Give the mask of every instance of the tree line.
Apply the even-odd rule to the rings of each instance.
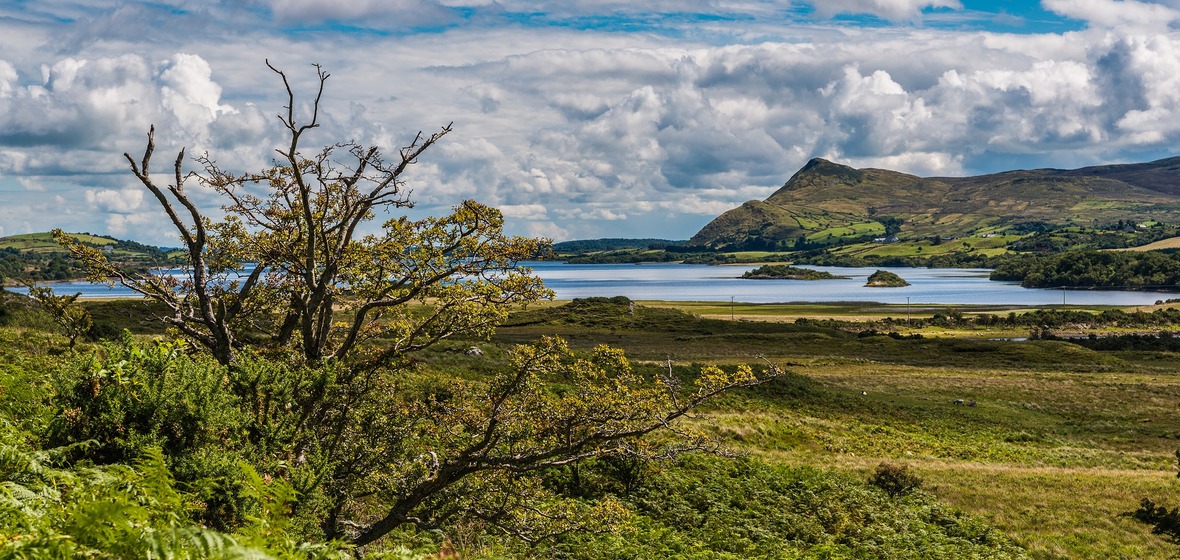
[[[990,276],[992,280],[1019,281],[1023,287],[1038,288],[1066,287],[1071,288],[1109,288],[1139,290],[1171,290],[1180,289],[1180,255],[1153,251],[1138,252],[1128,251],[1073,251],[1054,255],[1022,255],[999,262]]]

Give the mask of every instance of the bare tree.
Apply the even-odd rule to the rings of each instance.
[[[125,154],[138,181],[153,194],[179,234],[190,273],[182,280],[127,271],[111,264],[103,254],[59,232],[56,238],[84,262],[92,279],[114,280],[170,309],[167,320],[225,364],[231,362],[245,332],[269,344],[297,346],[307,361],[331,360],[355,353],[364,342],[379,336],[390,341],[381,350],[364,352],[363,360],[380,364],[458,333],[486,333],[505,316],[508,305],[538,300],[551,294],[518,263],[540,252],[547,241],[503,235],[503,219],[498,210],[472,201],[461,202],[449,216],[413,221],[400,215],[383,222],[380,234],[362,236],[357,231],[380,211],[395,211],[413,206],[403,176],[422,154],[452,130],[451,124],[430,135],[418,134],[389,161],[379,148],[352,141],[328,144],[309,156],[302,151],[303,138],[320,126],[321,102],[329,74],[315,64],[318,86],[306,122],[296,116],[297,99],[286,73],[266,63],[282,81],[288,101],[279,117],[289,141],[277,150],[277,164],[259,172],[236,174],[223,170],[208,153],[195,158],[202,171],[184,173],[184,149],[177,156],[172,171],[172,184],[161,188],[149,171],[154,148],[154,127],[140,162]],[[213,222],[186,194],[185,183],[190,179],[224,197],[225,218]],[[406,304],[424,304],[411,311]]]

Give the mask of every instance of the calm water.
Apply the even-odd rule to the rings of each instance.
[[[635,299],[690,301],[735,301],[752,303],[862,301],[889,303],[927,303],[950,304],[1041,305],[1062,303],[1063,295],[1067,304],[1146,305],[1161,299],[1180,298],[1180,293],[1109,291],[1026,289],[1013,282],[995,282],[988,280],[989,269],[967,269],[887,268],[912,284],[906,288],[865,288],[864,284],[876,268],[807,267],[850,278],[843,280],[803,281],[797,280],[746,280],[739,277],[754,266],[720,266],[665,264],[619,265],[571,265],[549,262],[529,263],[548,286],[556,291],[559,299],[622,295]]]
[[[752,303],[861,301],[897,304],[912,303],[1022,305],[1043,305],[1064,303],[1080,305],[1146,305],[1162,299],[1180,298],[1180,293],[1074,290],[1025,289],[1012,282],[995,282],[988,280],[988,269],[964,269],[888,268],[912,284],[903,288],[864,288],[867,277],[877,268],[808,267],[851,278],[843,280],[804,281],[792,280],[745,280],[737,277],[754,266],[716,266],[671,264],[569,265],[557,262],[527,262],[557,295],[558,299],[621,295],[640,300],[699,301],[734,301]],[[83,293],[83,297],[133,297],[133,293],[121,287],[112,288],[83,282],[54,284],[54,290],[60,294]]]

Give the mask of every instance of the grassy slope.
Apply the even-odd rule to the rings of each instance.
[[[39,253],[66,253],[65,249],[51,238],[50,233],[33,233],[0,237],[0,249],[9,248],[14,248],[23,252],[27,251]],[[94,245],[107,245],[117,243],[114,239],[86,234],[70,234],[74,238],[86,243]]]

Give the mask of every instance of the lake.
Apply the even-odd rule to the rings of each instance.
[[[1079,305],[1146,305],[1162,299],[1180,298],[1180,293],[1118,291],[1029,289],[1014,282],[995,282],[988,279],[989,269],[883,268],[904,278],[912,286],[897,288],[865,288],[867,277],[879,268],[857,268],[801,266],[850,278],[838,280],[803,281],[799,280],[751,280],[738,277],[755,266],[720,266],[669,264],[571,265],[550,262],[528,263],[560,299],[621,295],[640,300],[705,301],[734,301],[751,303],[856,301],[900,304],[911,303],[1014,305],[1044,305],[1065,303]]]
[[[854,301],[899,304],[924,304],[1045,305],[1065,303],[1075,305],[1147,305],[1161,299],[1180,298],[1180,292],[1154,292],[1029,289],[1012,282],[994,282],[987,279],[990,271],[983,269],[885,268],[910,282],[911,286],[899,288],[865,288],[866,279],[876,268],[808,267],[851,278],[839,280],[802,281],[798,280],[746,280],[739,277],[754,266],[716,266],[663,263],[656,264],[574,265],[548,261],[527,263],[562,300],[585,297],[622,295],[637,300],[698,301],[733,301],[753,303]],[[133,293],[121,287],[112,288],[81,282],[52,284],[58,294],[82,293],[84,298],[105,297],[133,297]]]

